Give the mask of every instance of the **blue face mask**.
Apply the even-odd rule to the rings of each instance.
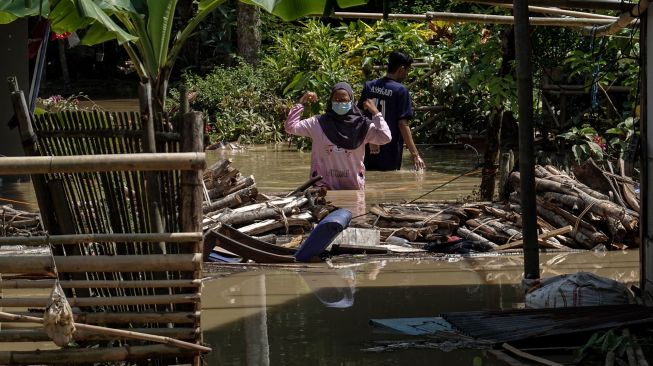
[[[349,102],[332,102],[332,109],[335,113],[339,115],[343,115],[347,114],[352,107],[352,105],[351,101]]]

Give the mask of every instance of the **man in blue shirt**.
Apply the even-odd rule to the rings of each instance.
[[[412,57],[401,51],[394,51],[389,56],[387,74],[382,78],[366,82],[359,101],[370,99],[376,100],[377,108],[383,115],[390,128],[392,139],[390,143],[380,146],[371,144],[367,144],[364,163],[366,170],[375,171],[399,170],[401,167],[403,148],[405,142],[414,162],[415,169],[419,171],[425,168],[425,164],[421,157],[414,143],[408,122],[413,116],[411,97],[407,88],[401,84],[407,77],[410,68],[413,61]]]

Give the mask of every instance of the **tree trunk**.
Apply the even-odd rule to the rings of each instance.
[[[237,54],[250,64],[254,65],[258,64],[259,58],[259,52],[261,44],[261,33],[260,29],[261,25],[260,14],[260,9],[255,6],[246,4],[239,1],[237,4]]]
[[[68,90],[70,88],[70,84],[71,80],[70,79],[65,48],[65,40],[61,39],[58,41],[59,59],[61,66],[62,77],[64,84],[64,90]]]
[[[495,107],[489,118],[487,132],[487,141],[482,172],[482,180],[480,186],[480,191],[481,199],[490,201],[494,198],[496,175],[501,144],[500,138],[504,115],[509,112],[506,112],[501,105]],[[502,33],[502,63],[497,75],[503,77],[509,74],[512,70],[511,61],[515,59],[514,44],[514,33],[511,28]]]
[[[497,172],[500,144],[501,126],[502,122],[503,110],[497,108],[489,117],[489,122],[487,132],[487,140],[486,149],[484,155],[484,159],[482,173],[482,178],[480,186],[480,194],[482,200],[491,201],[493,200],[495,190],[496,172]]]

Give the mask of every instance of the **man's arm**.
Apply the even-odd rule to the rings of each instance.
[[[409,127],[406,119],[399,119],[399,129],[405,143],[410,153],[413,160],[414,164],[416,170],[421,170],[427,168],[422,158],[420,157],[419,152],[416,147],[413,140],[412,133]]]

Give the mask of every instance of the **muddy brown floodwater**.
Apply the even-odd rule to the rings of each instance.
[[[264,270],[251,267],[244,271],[222,271],[219,278],[206,282],[202,299],[202,324],[205,341],[214,349],[206,358],[208,365],[463,365],[477,366],[498,364],[485,358],[479,349],[446,352],[430,349],[410,349],[379,353],[364,350],[377,346],[379,341],[415,340],[415,338],[384,333],[367,324],[371,318],[427,317],[450,311],[512,309],[524,302],[524,294],[519,285],[522,278],[523,262],[520,255],[465,257],[451,256],[439,259],[387,260],[354,257],[349,264],[321,264],[302,269]],[[420,147],[429,168],[422,174],[413,173],[406,157],[403,170],[396,172],[367,172],[367,188],[364,193],[348,191],[329,193],[328,197],[335,205],[351,209],[356,214],[361,214],[373,203],[388,201],[409,201],[470,170],[476,162],[476,155],[471,149],[436,150]],[[222,158],[230,158],[243,175],[254,175],[260,192],[287,192],[308,179],[311,152],[298,152],[282,145],[250,147],[244,150],[218,150],[207,153],[208,165]],[[630,252],[541,254],[542,277],[585,270],[632,285],[639,280],[638,250]],[[459,200],[471,195],[480,182],[478,171],[461,177],[428,195],[424,200]],[[35,197],[30,183],[0,183],[0,204],[12,203],[18,208],[36,210]],[[104,104],[107,109],[135,109],[133,101],[110,101]],[[26,348],[47,348],[47,345],[26,344]]]

